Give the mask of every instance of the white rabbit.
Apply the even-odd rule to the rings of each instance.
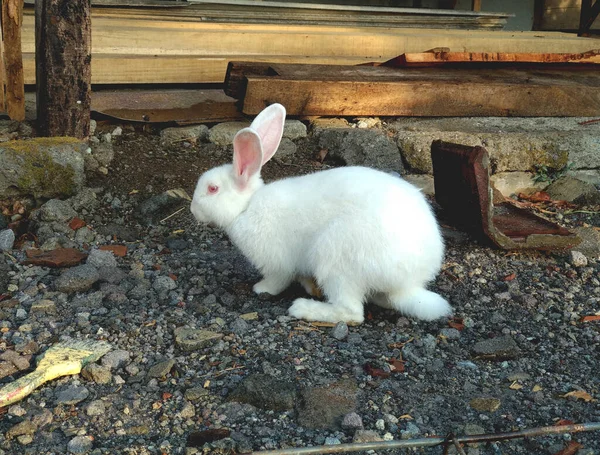
[[[314,277],[327,298],[327,302],[303,298],[297,298],[289,309],[290,316],[302,319],[329,322],[364,322],[363,302],[367,300],[421,319],[430,320],[450,315],[452,311],[447,301],[437,294],[425,289],[426,284],[438,274],[443,259],[444,247],[438,226],[429,205],[419,190],[402,179],[374,169],[362,167],[343,167],[277,181],[265,185],[260,176],[261,167],[272,158],[281,140],[286,112],[283,106],[275,103],[261,112],[248,128],[241,129],[235,137],[233,162],[207,171],[199,179],[190,209],[198,222],[211,222],[224,229],[232,241],[264,276],[252,289],[257,293],[279,294],[295,280],[300,280],[307,290],[311,287],[306,277]]]

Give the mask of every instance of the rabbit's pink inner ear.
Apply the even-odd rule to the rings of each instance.
[[[234,151],[233,160],[234,178],[238,187],[243,188],[245,187],[250,177],[259,172],[262,165],[262,149],[260,137],[254,131],[249,128],[245,128],[237,133],[234,139]]]
[[[263,166],[274,155],[280,143],[282,137],[286,113],[285,108],[280,104],[272,104],[263,110],[255,119],[251,124],[251,128],[257,131],[262,141],[263,153]]]

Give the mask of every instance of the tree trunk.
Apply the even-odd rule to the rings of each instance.
[[[23,20],[23,0],[2,0],[2,32],[4,44],[4,55],[6,84],[6,109],[8,114],[11,119],[21,121],[25,119],[24,79],[21,43],[21,27]]]
[[[89,136],[90,120],[91,68],[91,0],[37,0],[35,4],[37,113],[38,133],[42,136],[69,136],[84,139]]]

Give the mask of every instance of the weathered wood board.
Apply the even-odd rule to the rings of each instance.
[[[296,116],[324,115],[329,116],[591,116],[600,116],[600,71],[587,69],[570,70],[484,69],[356,67],[313,65],[271,65],[269,70],[274,76],[245,74],[245,83],[239,85],[236,93],[227,90],[228,95],[239,98],[243,113],[254,116],[270,103],[279,102],[286,106],[289,115]]]

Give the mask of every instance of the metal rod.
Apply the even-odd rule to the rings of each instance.
[[[466,454],[462,447],[454,435],[451,435],[451,441],[453,444],[459,455],[466,455]]]
[[[402,448],[408,448],[431,447],[443,444],[449,440],[446,438],[432,437],[408,440],[359,443],[353,443],[325,446],[281,449],[253,452],[249,455],[313,455],[336,454],[372,450],[388,450]],[[589,422],[589,423],[540,427],[505,433],[473,435],[456,437],[451,441],[457,443],[467,443],[501,441],[512,439],[568,433],[573,433],[600,430],[600,422]]]

